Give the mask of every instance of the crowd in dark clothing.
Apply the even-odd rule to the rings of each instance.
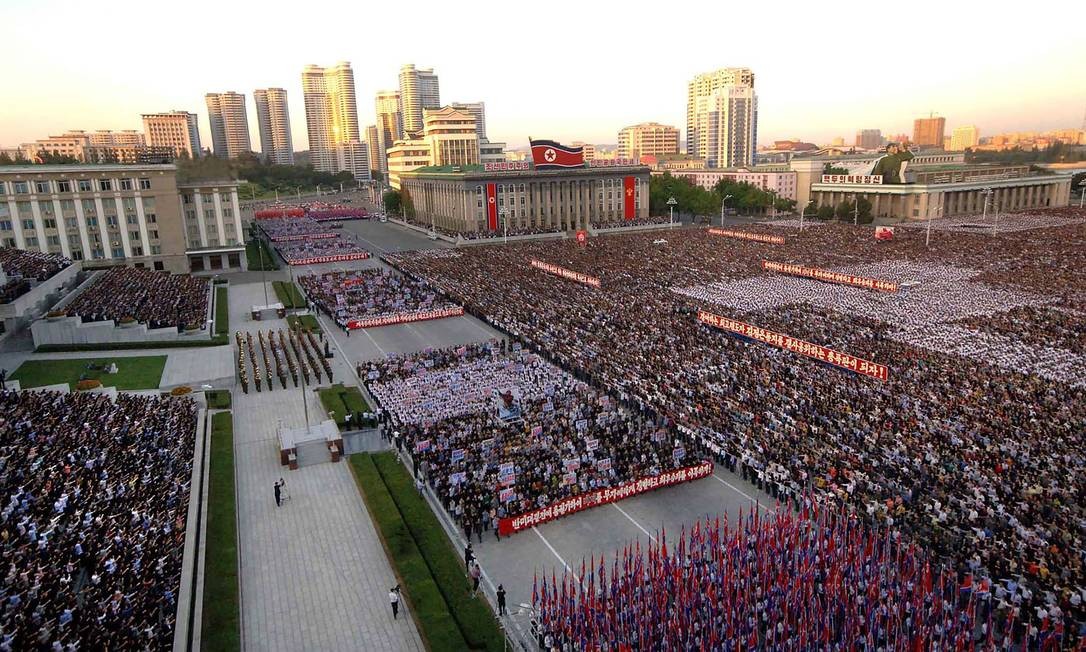
[[[425,283],[380,268],[341,272],[330,272],[319,275],[307,275],[299,277],[297,281],[308,297],[325,313],[331,315],[340,326],[346,326],[349,320],[412,315],[422,312],[449,309],[456,306]]]
[[[979,581],[1011,578],[1027,589],[1021,607],[1025,613],[1056,608],[1068,632],[1077,632],[1082,618],[1086,468],[1086,390],[1075,385],[886,337],[895,323],[806,303],[803,296],[771,309],[741,310],[668,290],[768,275],[760,265],[766,259],[833,269],[857,264],[898,260],[973,270],[971,281],[1043,297],[1047,305],[1038,314],[1004,315],[995,307],[989,327],[1019,337],[1004,324],[1020,317],[1038,325],[1056,322],[1065,330],[1043,334],[1045,343],[1072,348],[1086,302],[1086,224],[991,235],[941,232],[925,247],[924,231],[906,229],[887,242],[874,240],[871,228],[829,224],[803,232],[758,225],[750,231],[786,236],[784,245],[720,238],[701,230],[676,231],[666,246],[655,245],[653,233],[592,239],[585,248],[569,240],[463,250],[457,258],[390,254],[385,259],[408,273],[423,277],[475,314],[620,397],[697,434],[720,460],[775,495],[794,498],[808,491],[828,507],[842,505],[874,525],[892,528],[928,550],[949,569],[974,571]],[[701,308],[888,365],[891,373],[886,383],[847,372],[772,346],[740,339],[698,323],[694,315]],[[531,257],[601,278],[602,288],[589,287],[532,270]]]
[[[192,399],[120,395],[114,400],[103,394],[0,391],[0,554],[3,558],[3,581],[0,585],[0,650],[161,650],[172,649],[188,510],[197,410]]]
[[[60,254],[38,252],[4,247],[0,247],[0,268],[6,277],[6,281],[0,286],[0,304],[9,303],[30,291],[34,283],[47,280],[73,263],[70,259]]]
[[[80,316],[85,322],[108,320],[119,322],[131,319],[154,328],[174,327],[203,329],[207,327],[209,292],[209,279],[188,275],[177,275],[137,267],[116,267],[107,271],[88,288],[84,290],[64,309],[67,314]]]

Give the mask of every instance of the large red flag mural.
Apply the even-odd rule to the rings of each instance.
[[[623,181],[624,189],[624,219],[631,220],[636,217],[635,200],[635,187],[636,179],[632,176],[626,176]]]
[[[541,170],[584,167],[583,147],[570,147],[551,140],[529,140],[535,169]]]
[[[488,230],[495,231],[498,229],[498,216],[496,190],[496,184],[489,182],[486,186],[486,202],[488,226]]]

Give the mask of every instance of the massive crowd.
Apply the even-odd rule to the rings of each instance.
[[[0,287],[0,304],[13,301],[30,290],[34,282],[43,282],[71,264],[71,260],[59,254],[51,254],[4,247],[0,247],[0,267],[7,279]]]
[[[289,265],[312,264],[342,260],[351,260],[369,258],[369,252],[350,234],[343,232],[337,232],[333,237],[327,238],[282,241],[274,243],[275,248]]]
[[[167,399],[122,395],[114,401],[104,395],[0,391],[0,547],[4,578],[0,586],[0,650],[164,650],[172,648],[185,536],[196,425],[196,405],[189,399]]]
[[[67,314],[80,316],[85,321],[113,320],[120,322],[131,319],[154,328],[174,327],[181,328],[205,328],[208,316],[209,282],[207,278],[188,275],[174,275],[144,268],[116,267],[105,272],[89,287],[84,290],[64,309]]]
[[[669,419],[698,434],[722,461],[774,495],[795,497],[808,490],[827,506],[842,505],[875,525],[892,527],[955,571],[971,568],[979,579],[1014,578],[1030,591],[1023,607],[1040,609],[1050,597],[1067,620],[1086,580],[1083,570],[1086,395],[1074,378],[1042,377],[989,354],[984,358],[951,355],[923,346],[924,319],[958,321],[1025,307],[1059,311],[1074,321],[1086,305],[1086,226],[1079,225],[987,235],[939,233],[926,248],[923,231],[906,229],[890,242],[874,241],[871,230],[827,223],[802,234],[758,225],[752,231],[786,235],[785,245],[717,238],[697,230],[676,233],[665,247],[653,244],[653,233],[594,239],[585,248],[568,241],[462,251],[456,258],[394,254],[385,258],[406,272],[423,277],[477,315],[626,402]],[[699,324],[692,315],[699,307],[891,366],[888,382],[827,369],[822,363],[767,345],[744,341]],[[782,277],[761,270],[765,259],[839,270],[867,265],[868,275],[901,273],[906,280],[921,280],[877,310],[869,291]],[[528,258],[536,258],[601,278],[603,287],[596,289],[537,272],[527,265]],[[750,284],[732,291],[734,302],[688,290],[729,282]],[[759,298],[782,283],[793,287],[768,303]],[[915,290],[928,293],[932,313],[908,296]],[[1065,358],[1078,355],[1072,348],[1058,349]],[[1065,340],[1054,334],[1045,338],[1057,345]],[[933,277],[912,278],[930,267]],[[818,299],[826,291],[836,300]]]
[[[606,395],[519,347],[507,351],[504,343],[490,342],[406,355],[367,363],[362,370],[370,391],[391,417],[397,445],[406,447],[423,475],[468,536],[498,529],[498,520],[549,505],[566,497],[661,473],[705,458],[703,449],[679,436],[673,427],[628,412]]]
[[[305,240],[335,237],[336,233],[326,225],[306,217],[263,218],[256,222],[272,242],[278,242],[292,240]]]
[[[381,269],[369,269],[347,272],[330,272],[319,275],[305,275],[296,279],[309,299],[341,326],[347,326],[353,320],[387,317],[398,317],[410,322],[421,314],[453,308],[453,304],[431,288],[427,283]]]

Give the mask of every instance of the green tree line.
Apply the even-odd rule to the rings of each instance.
[[[722,179],[711,190],[707,190],[682,177],[673,177],[668,172],[661,176],[652,176],[650,180],[650,212],[655,215],[667,214],[669,210],[668,201],[673,196],[677,202],[675,209],[683,213],[691,213],[697,215],[720,215],[723,199],[727,197],[725,208],[734,209],[741,214],[764,213],[771,208],[785,212],[794,211],[796,201],[780,197],[773,191],[767,191],[746,182],[736,182],[729,179]]]

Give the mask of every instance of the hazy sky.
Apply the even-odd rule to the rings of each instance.
[[[69,129],[143,129],[139,113],[181,109],[198,112],[204,146],[210,146],[204,93],[231,90],[246,94],[253,147],[259,147],[252,90],[277,86],[287,89],[295,150],[308,147],[299,75],[306,64],[331,65],[343,59],[353,63],[361,125],[374,123],[374,92],[395,87],[403,63],[436,68],[443,101],[486,101],[488,137],[521,147],[529,137],[614,144],[620,127],[644,121],[664,122],[685,131],[685,85],[692,75],[722,67],[752,67],[759,99],[759,142],[795,137],[824,142],[838,135],[851,140],[857,128],[881,128],[884,134],[911,133],[912,120],[933,110],[947,118],[947,128],[975,123],[983,136],[1004,131],[1080,127],[1086,108],[1086,51],[1081,4],[1060,0],[1033,5],[942,1],[878,2],[607,2],[554,0],[546,2],[250,2],[190,0],[183,3],[109,1],[1,0],[3,94],[0,98],[0,145],[12,146]]]

